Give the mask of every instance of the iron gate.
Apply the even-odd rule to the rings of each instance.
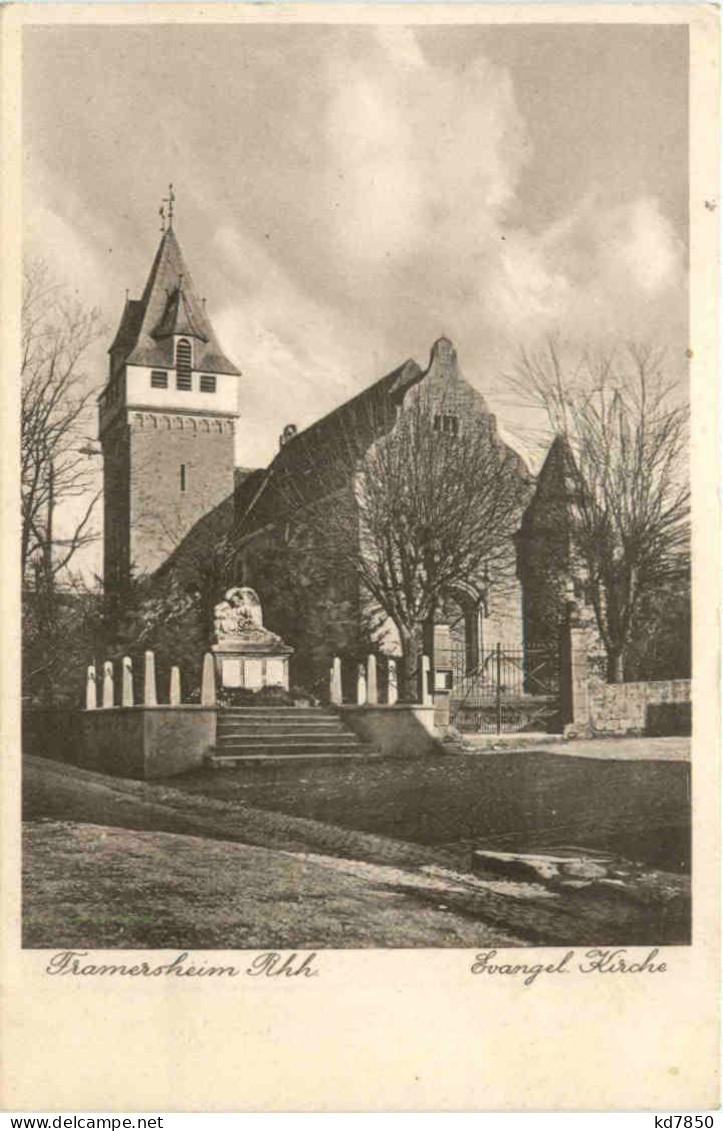
[[[470,669],[467,651],[463,644],[453,643],[448,654],[435,655],[435,671],[449,673],[450,709],[450,722],[460,730],[487,733],[556,732],[561,730],[559,652],[555,649],[542,647],[510,650],[499,644],[482,655],[478,663]]]

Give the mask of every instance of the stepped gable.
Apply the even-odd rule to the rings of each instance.
[[[141,299],[127,301],[117,333],[110,349],[113,370],[124,364],[170,368],[174,367],[173,350],[174,336],[192,337],[196,341],[194,369],[240,376],[239,371],[223,352],[193,282],[174,230],[170,227],[162,237]]]

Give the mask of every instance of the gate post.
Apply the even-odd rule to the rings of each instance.
[[[501,688],[501,664],[502,660],[501,651],[501,644],[498,640],[496,647],[496,665],[497,669],[496,690],[496,725],[497,735],[501,734],[502,728],[502,711]]]
[[[574,622],[572,615],[568,615],[568,623],[563,626],[560,642],[560,704],[563,733],[573,735],[590,735],[588,651],[586,632]]]

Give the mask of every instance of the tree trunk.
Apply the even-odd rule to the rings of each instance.
[[[398,665],[398,702],[413,703],[418,702],[419,698],[418,674],[423,648],[422,630],[420,625],[410,628],[398,626],[402,653]]]
[[[623,665],[623,655],[622,650],[616,651],[610,650],[607,655],[607,683],[622,683],[624,680]]]

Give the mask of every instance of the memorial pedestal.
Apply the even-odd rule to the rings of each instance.
[[[289,656],[294,652],[281,638],[263,626],[261,605],[257,594],[250,588],[229,589],[224,601],[217,605],[215,611],[216,642],[212,647],[219,684],[226,688],[243,688],[252,692],[268,686],[280,686],[289,691]]]

